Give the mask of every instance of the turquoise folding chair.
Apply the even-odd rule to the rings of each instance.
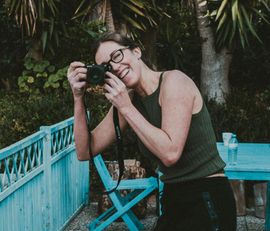
[[[97,231],[102,230],[108,226],[117,219],[121,217],[131,231],[143,230],[144,228],[143,224],[139,220],[132,211],[131,208],[151,193],[158,188],[157,178],[153,177],[136,179],[121,180],[121,181],[116,190],[109,194],[108,194],[110,198],[112,203],[112,207],[110,208],[94,220],[89,224],[89,230],[93,230]],[[98,173],[104,185],[106,192],[114,189],[117,183],[117,180],[113,180],[105,164],[101,155],[100,154],[94,157],[94,163]],[[120,190],[130,190],[129,194],[125,196],[121,196]]]

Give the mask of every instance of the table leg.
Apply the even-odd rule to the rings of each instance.
[[[245,193],[244,180],[230,180],[230,183],[233,190],[234,195],[236,202],[237,216],[242,216],[246,215],[246,210]]]
[[[268,181],[267,188],[267,193],[266,204],[265,219],[265,231],[270,231],[270,181]]]

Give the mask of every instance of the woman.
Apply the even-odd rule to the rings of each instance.
[[[234,197],[228,180],[223,173],[225,164],[219,156],[216,146],[215,137],[208,112],[198,89],[192,80],[183,73],[177,70],[173,70],[162,72],[154,71],[147,66],[142,58],[142,52],[138,45],[133,41],[116,33],[105,34],[96,44],[94,50],[96,64],[109,64],[112,68],[111,72],[106,72],[107,77],[104,86],[106,98],[118,109],[120,125],[122,132],[129,125],[137,135],[139,147],[141,152],[158,163],[160,171],[164,174],[161,179],[164,183],[164,189],[161,201],[163,213],[158,220],[155,230],[182,230],[195,231],[226,230],[231,231],[236,230],[236,213]],[[74,131],[78,160],[89,160],[89,153],[95,154],[101,152],[116,139],[113,123],[112,108],[107,114],[99,125],[89,133],[88,132],[83,99],[86,87],[86,69],[82,62],[72,62],[68,71],[68,77],[74,96]]]

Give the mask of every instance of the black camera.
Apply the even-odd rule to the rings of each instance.
[[[87,82],[91,84],[99,85],[103,85],[104,84],[104,80],[106,77],[104,72],[111,71],[112,68],[110,64],[105,64],[97,65],[94,64],[90,65],[86,65],[87,71]]]

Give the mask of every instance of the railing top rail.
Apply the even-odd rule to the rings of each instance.
[[[74,117],[70,117],[72,118],[69,118],[63,121],[50,126],[41,126],[41,129],[47,127],[45,128],[49,128],[51,133],[55,132],[61,129],[73,124],[74,122]]]
[[[45,131],[40,131],[26,137],[19,141],[7,147],[0,150],[0,160],[2,160],[27,147],[41,139],[45,137],[46,135]]]

